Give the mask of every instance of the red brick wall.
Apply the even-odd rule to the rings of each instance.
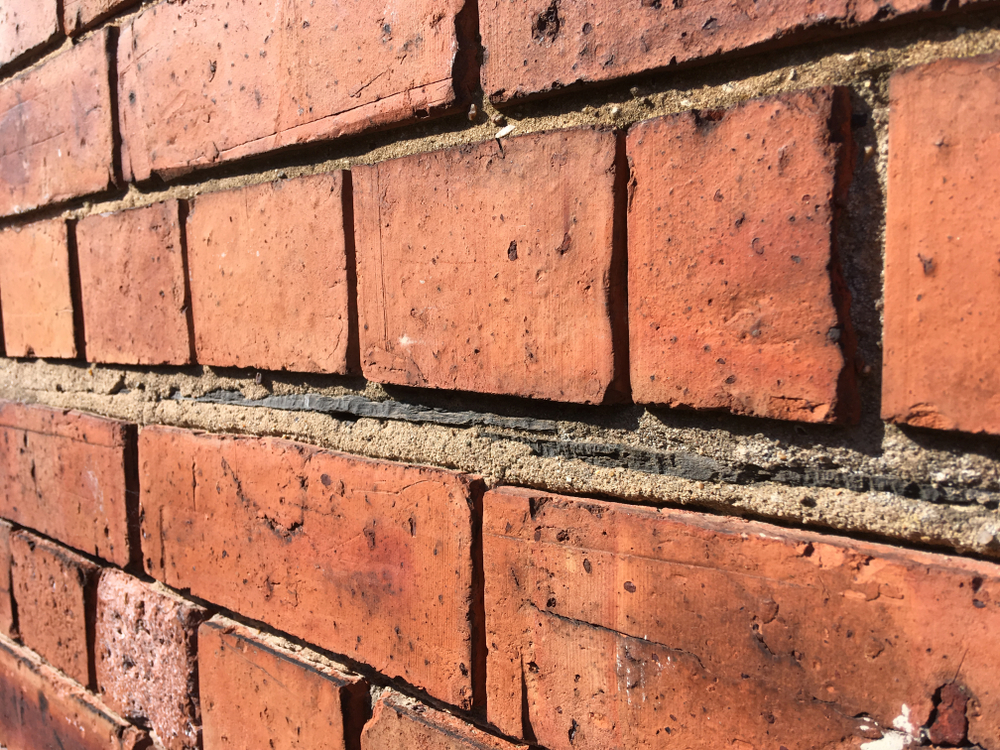
[[[898,750],[913,745],[1000,750],[1000,384],[994,363],[1000,353],[1000,11],[993,2],[447,0],[433,3],[7,0],[0,9],[0,741],[9,750],[128,748],[433,748]]]

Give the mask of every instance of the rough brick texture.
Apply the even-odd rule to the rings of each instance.
[[[361,750],[528,750],[526,745],[516,745],[489,735],[451,715],[430,708],[393,691],[384,691],[375,704],[372,719],[366,726],[361,736]]]
[[[196,658],[198,627],[206,616],[205,609],[181,599],[157,585],[149,585],[121,571],[109,569],[102,573],[99,581],[95,646],[96,673],[100,694],[106,703],[131,720],[148,724],[159,741],[167,750],[180,750],[200,747],[201,722]]]
[[[77,554],[41,537],[26,531],[18,531],[12,535],[10,543],[13,564],[12,577],[20,632],[23,643],[45,658],[50,663],[84,686],[95,687],[92,652],[99,566]]]
[[[506,489],[487,493],[484,503],[489,719],[510,734],[533,737],[552,750],[710,746],[854,747],[854,743],[905,732],[910,742],[933,715],[937,690],[952,683],[968,696],[968,740],[990,750],[1000,747],[1000,696],[995,679],[996,645],[990,634],[1000,627],[1000,568],[994,565],[787,530],[760,523]]]
[[[70,277],[67,226],[61,218],[0,231],[0,295],[6,352],[9,357],[75,358],[78,354],[75,335],[74,314]]]
[[[891,78],[886,251],[882,415],[887,420],[923,427],[1000,434],[1000,377],[994,365],[1000,352],[996,331],[1000,329],[1000,292],[997,287],[997,248],[1000,243],[1000,150],[996,147],[1000,126],[1000,56],[994,55],[964,60],[945,60],[899,72]]]
[[[578,128],[412,156],[354,169],[362,361],[365,377],[380,382],[591,403],[602,402],[615,385],[615,329],[618,297],[615,247],[616,135],[610,132]]]
[[[187,294],[178,201],[169,201],[145,208],[113,214],[93,215],[82,220],[76,226],[86,357],[91,362],[130,364],[187,364],[192,360],[187,315]]]
[[[63,22],[66,32],[73,35],[78,34],[94,25],[99,21],[111,14],[137,4],[140,0],[63,0]]]
[[[479,5],[484,48],[484,90],[493,103],[554,91],[576,83],[599,82],[731,52],[789,38],[792,32],[800,32],[798,39],[834,26],[851,26],[875,20],[890,19],[905,12],[938,10],[941,4],[932,0],[906,0],[889,4],[881,0],[761,0],[748,5],[716,1],[684,2],[680,0],[588,0],[584,2],[560,2],[556,0],[482,0]],[[949,8],[973,4],[983,0],[964,0],[949,4]]]
[[[347,373],[350,337],[349,306],[353,304],[353,293],[348,284],[348,261],[344,219],[345,173],[340,172],[201,196],[193,201],[186,224],[198,361],[208,365],[317,372]]]
[[[110,31],[104,30],[75,46],[48,60],[44,64],[0,85],[0,216],[15,214],[37,207],[108,189],[115,183],[109,56]]]
[[[15,610],[11,577],[11,570],[12,564],[11,559],[10,538],[13,528],[10,523],[0,520],[0,633],[7,636],[13,637],[17,636],[15,617]]]
[[[131,474],[134,470],[134,428],[119,421],[43,407],[0,401],[0,516],[33,529],[77,549],[120,565],[130,562],[129,505],[135,500]]]
[[[56,748],[63,750],[146,750],[152,746],[146,733],[129,724],[104,706],[80,686],[41,662],[35,654],[0,636],[0,743],[13,750],[28,750]]]
[[[467,706],[471,703],[473,650],[471,626],[473,486],[467,477],[444,471],[355,458],[277,439],[207,435],[169,428],[146,428],[139,438],[143,552],[147,572],[157,579],[333,651],[369,664],[388,676],[401,677],[449,703]]]
[[[846,315],[846,292],[839,278],[834,245],[836,202],[846,194],[851,159],[848,93],[845,89],[823,88],[751,102],[728,111],[694,112],[647,121],[629,130],[628,152],[631,169],[629,221],[629,315],[631,379],[635,401],[701,408],[724,408],[740,414],[813,422],[856,419],[858,410],[852,361],[853,337]]]
[[[369,710],[368,687],[364,680],[312,651],[292,648],[290,643],[217,616],[200,627],[199,634],[199,675],[204,727],[203,740],[205,750],[268,748],[275,750],[310,750],[323,747],[333,750],[353,750],[361,725]]]
[[[354,0],[332,4],[296,0],[270,5],[229,4],[200,0],[183,4],[161,3],[148,9],[123,28],[119,46],[121,129],[124,138],[123,165],[127,176],[141,181],[153,173],[169,174],[290,145],[339,136],[414,118],[417,114],[447,108],[465,97],[464,82],[453,79],[453,66],[459,53],[457,26],[466,37],[469,11],[462,14],[463,0],[422,1],[394,0],[380,5]]]
[[[57,37],[60,31],[60,23],[57,0],[7,0],[0,9],[0,68],[45,45]]]

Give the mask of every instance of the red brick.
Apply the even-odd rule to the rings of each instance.
[[[103,705],[79,685],[41,662],[35,654],[0,635],[0,742],[13,750],[28,750],[56,748],[63,750],[146,750],[151,747],[147,733],[130,725]]]
[[[846,193],[852,157],[847,90],[828,87],[749,102],[731,110],[681,114],[644,122],[630,130],[627,143],[631,170],[629,221],[629,321],[632,390],[635,402],[722,409],[762,417],[818,422],[856,419],[858,409],[852,360],[853,337],[846,311],[849,299],[838,272],[835,245],[836,201]]]
[[[54,40],[61,32],[57,0],[7,0],[0,9],[0,68],[26,54],[32,52]]]
[[[449,714],[431,708],[390,690],[386,690],[375,704],[372,720],[366,725],[361,738],[361,750],[527,750],[527,745],[517,745],[492,736]]]
[[[618,309],[615,204],[618,189],[615,134],[586,128],[530,135],[402,158],[354,169],[362,364],[366,377],[379,382],[600,404],[616,387],[616,357],[626,345],[613,336],[620,314]]]
[[[1000,291],[997,287],[997,248],[1000,243],[1000,155],[996,144],[1000,127],[1000,54],[961,60],[945,60],[899,72],[891,78],[885,285],[882,417],[893,422],[931,428],[1000,434],[1000,375],[994,366],[1000,351]]]
[[[123,163],[127,177],[142,181],[154,173],[169,175],[294,144],[342,136],[447,110],[465,99],[470,82],[453,77],[453,66],[460,71],[468,62],[455,33],[458,26],[467,37],[474,6],[461,13],[466,0],[413,1],[316,3],[311,0],[290,0],[277,5],[233,3],[200,0],[184,4],[162,3],[149,8],[123,28],[119,46],[119,64]]]
[[[42,656],[50,663],[83,685],[95,687],[91,645],[93,641],[99,566],[77,554],[41,537],[26,531],[18,531],[12,535],[10,543],[13,563],[12,576],[20,631],[23,643]]]
[[[903,0],[889,4],[881,0],[756,0],[751,5],[713,0],[686,2],[663,0],[591,0],[587,2],[560,2],[556,0],[482,0],[479,5],[484,51],[483,76],[485,93],[495,104],[576,84],[598,82],[745,50],[762,45],[789,44],[875,20],[890,20],[904,13],[932,10],[938,4],[932,0]],[[948,4],[952,7],[981,4],[983,0],[963,0]]]
[[[79,221],[76,230],[87,359],[92,362],[128,364],[187,364],[192,360],[187,315],[187,295],[178,201],[169,201],[148,207],[114,214],[94,215]]]
[[[885,734],[900,748],[931,720],[937,690],[952,682],[969,696],[968,742],[990,750],[1000,747],[1000,695],[994,670],[1000,649],[992,636],[1000,625],[1000,566],[683,511],[639,507],[511,489],[487,493],[484,504],[489,719],[510,735],[532,734],[551,750],[714,747],[851,748]],[[913,728],[902,732],[903,716]]]
[[[100,695],[106,703],[130,720],[148,724],[156,737],[166,750],[180,750],[200,747],[201,721],[197,676],[197,631],[207,614],[204,609],[173,594],[157,584],[149,585],[119,570],[107,569],[101,575],[98,586],[95,650],[96,672]]]
[[[13,528],[10,523],[0,520],[0,633],[12,637],[17,637],[11,575],[11,559],[10,538]]]
[[[63,0],[63,22],[67,33],[74,35],[78,34],[91,27],[101,20],[116,12],[126,9],[133,5],[137,4],[140,0]]]
[[[0,401],[0,516],[36,530],[74,548],[124,567],[130,562],[129,523],[136,491],[133,481],[134,428],[124,422],[44,407]]]
[[[344,215],[344,172],[279,182],[202,196],[194,200],[186,223],[198,361],[202,364],[280,370],[344,373],[348,372],[349,306],[352,302],[348,284]]]
[[[199,628],[199,675],[204,724],[203,739],[205,750],[268,748],[275,750],[310,750],[323,747],[338,750],[356,747],[357,736],[369,711],[368,687],[364,680],[318,654],[306,649],[294,649],[287,641],[244,627],[224,618],[216,617]]]
[[[471,626],[473,495],[477,486],[470,478],[444,471],[355,458],[279,439],[208,435],[168,428],[145,428],[139,438],[143,549],[147,573],[167,584],[371,666],[387,676],[402,678],[450,704],[471,706],[473,646]]]
[[[32,223],[24,227],[4,229],[0,234],[0,298],[2,302],[4,337],[7,355],[13,357],[75,358],[77,354],[69,265],[69,254],[66,222],[60,219]]]
[[[41,206],[105,190],[115,184],[109,56],[110,30],[104,30],[0,87],[0,216],[16,214]]]

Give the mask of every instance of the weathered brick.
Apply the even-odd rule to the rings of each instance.
[[[474,5],[463,0],[424,1],[394,0],[377,5],[356,0],[334,3],[291,0],[272,6],[197,1],[183,4],[161,3],[149,8],[123,28],[119,46],[119,64],[123,165],[128,179],[144,180],[153,173],[168,175],[293,144],[338,137],[447,110],[466,99],[468,87],[479,82],[464,78],[471,68]]]
[[[12,750],[28,750],[56,748],[63,750],[146,750],[151,747],[148,735],[125,721],[102,704],[81,686],[41,662],[37,655],[0,635],[0,742]]]
[[[1000,153],[996,146],[1000,125],[1000,56],[993,55],[967,59],[944,60],[898,72],[891,78],[886,247],[882,416],[889,421],[922,427],[1000,434],[1000,375],[994,365],[1000,351],[1000,293],[995,282],[1000,231]]]
[[[63,22],[66,33],[74,35],[81,33],[115,12],[123,10],[138,3],[140,0],[63,0]]]
[[[905,0],[890,3],[880,0],[755,0],[751,6],[719,0],[692,2],[660,0],[589,0],[585,2],[560,2],[556,0],[481,0],[479,8],[484,48],[483,76],[485,93],[495,104],[531,95],[553,92],[570,85],[604,81],[761,46],[791,43],[876,20],[891,20],[904,13],[935,11],[943,4],[934,0]],[[983,0],[955,0],[948,8],[977,4]]]
[[[380,382],[591,403],[603,402],[617,388],[616,355],[621,360],[626,342],[614,338],[624,314],[620,286],[615,203],[622,184],[615,133],[575,128],[417,155],[353,169],[358,243],[358,276],[362,363],[366,378]]]
[[[551,749],[730,747],[846,748],[884,736],[897,748],[914,741],[933,716],[938,690],[951,683],[969,697],[967,741],[989,750],[1000,748],[1000,698],[995,675],[999,647],[992,635],[1000,625],[1000,569],[996,565],[682,511],[640,507],[505,488],[485,495],[484,514],[489,720],[511,735],[531,737]]]
[[[413,749],[456,750],[527,750],[527,746],[514,744],[490,735],[451,715],[431,708],[391,690],[385,690],[376,703],[372,719],[365,727],[361,737],[361,750],[409,750]]]
[[[12,579],[22,642],[76,681],[91,688],[95,687],[92,645],[94,634],[99,566],[66,548],[26,531],[17,531],[11,537],[10,544],[13,564]]]
[[[199,677],[203,716],[203,741],[205,750],[268,748],[274,750],[353,749],[369,711],[368,685],[364,680],[311,650],[293,647],[286,641],[240,625],[226,618],[216,617],[199,628]]]
[[[10,523],[0,520],[0,633],[7,636],[17,637],[15,617],[15,611],[11,578],[11,559],[10,538],[13,528]]]
[[[448,703],[471,706],[474,650],[471,623],[473,498],[477,485],[468,477],[445,471],[356,458],[278,439],[211,435],[160,427],[143,429],[139,439],[143,548],[147,573],[159,580],[335,652],[366,663],[389,677],[400,677]]]
[[[70,49],[48,60],[40,66],[0,85],[0,216],[16,214],[41,206],[105,190],[115,184],[109,54],[110,30],[103,30]]]
[[[123,566],[130,562],[130,520],[134,519],[132,505],[136,500],[137,490],[134,483],[134,428],[124,422],[50,408],[0,401],[0,516],[36,530],[74,548]]]
[[[0,68],[31,52],[36,50],[54,40],[61,32],[57,0],[9,0],[0,7]]]
[[[100,694],[106,703],[130,720],[148,724],[159,741],[167,750],[180,750],[200,747],[201,723],[196,660],[198,627],[206,617],[206,611],[201,607],[178,597],[157,584],[147,584],[119,570],[107,569],[99,576],[95,652],[97,681]]]
[[[67,225],[61,218],[34,223],[20,228],[8,228],[0,231],[0,302],[3,308],[4,341],[8,357],[75,358],[78,354],[75,335],[74,314],[70,279]]]
[[[348,283],[347,246],[344,221],[345,173],[339,172],[200,196],[192,202],[186,225],[198,362],[209,365],[297,371],[347,373],[350,332],[349,305],[354,304]]]
[[[629,314],[631,381],[635,402],[704,408],[724,408],[740,414],[813,422],[857,419],[858,406],[852,363],[854,340],[847,312],[850,298],[840,278],[835,249],[836,202],[846,194],[851,166],[850,109],[846,90],[826,87],[749,102],[731,110],[686,113],[643,122],[629,132],[628,151],[631,168],[629,223]]]
[[[148,207],[114,214],[93,215],[80,221],[76,229],[86,356],[90,362],[129,364],[186,364],[192,361],[187,314],[187,294],[178,201],[169,201]]]

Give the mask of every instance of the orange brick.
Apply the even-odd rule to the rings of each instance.
[[[1000,100],[994,92],[1000,83],[1000,54],[961,60],[945,60],[896,73],[891,79],[885,286],[882,416],[889,421],[929,428],[1000,434],[1000,377],[994,365],[1000,351],[996,332],[1000,326],[1000,292],[995,281],[998,271],[996,247],[1000,246],[1000,155],[995,137],[1000,130]]]
[[[616,395],[616,356],[623,359],[625,342],[614,338],[624,318],[624,300],[619,294],[620,257],[616,251],[615,197],[622,191],[615,133],[577,128],[411,156],[354,169],[362,364],[366,377],[379,382],[590,403]]]
[[[212,6],[163,2],[149,7],[123,27],[119,45],[119,84],[125,177],[142,181],[154,173],[168,176],[204,166],[288,146],[351,134],[449,110],[465,100],[478,81],[471,66],[474,7],[461,0],[391,0],[378,6],[359,0],[320,4],[309,0],[287,0],[277,6],[216,3]]]
[[[79,221],[76,230],[87,359],[92,362],[128,364],[188,364],[191,358],[187,311],[188,305],[178,201],[169,201],[148,207],[114,214],[94,215]]]
[[[36,50],[54,40],[59,34],[61,30],[59,21],[57,0],[7,0],[0,9],[0,68],[31,52]]]
[[[283,440],[199,434],[176,428],[143,428],[139,438],[143,552],[147,572],[158,580],[332,651],[368,664],[387,676],[402,678],[444,701],[468,707],[472,700],[473,631],[471,626],[473,501],[477,486],[469,477],[439,470],[350,457]]]
[[[834,242],[837,201],[847,194],[852,157],[847,90],[828,87],[753,101],[730,110],[675,115],[641,123],[629,132],[628,149],[631,171],[629,222],[629,296],[631,380],[635,402],[706,408],[723,408],[740,414],[812,422],[856,420],[859,411],[852,362],[854,340],[847,312],[849,297],[840,278]]]
[[[268,748],[274,750],[353,749],[369,711],[368,685],[364,680],[311,650],[295,649],[286,641],[240,625],[226,618],[216,617],[199,628],[199,679],[204,725],[203,741],[205,750]]]
[[[713,0],[591,0],[587,2],[560,2],[556,0],[480,0],[479,9],[484,51],[483,76],[485,94],[495,103],[558,91],[566,87],[609,80],[688,63],[719,59],[719,54],[747,51],[759,46],[795,43],[878,20],[892,20],[905,13],[936,11],[943,3],[932,0],[900,0],[888,3],[883,0],[757,0],[750,6]],[[983,0],[953,0],[948,8],[980,4]]]
[[[345,173],[339,172],[200,196],[192,202],[186,225],[198,362],[215,366],[255,367],[260,369],[342,373],[349,371],[348,353],[350,336],[349,307],[354,301],[349,289],[344,217]]]
[[[147,584],[119,570],[106,569],[99,579],[95,641],[95,657],[97,682],[102,699],[128,719],[150,726],[155,736],[166,750],[187,750],[201,747],[201,720],[197,678],[197,632],[207,613],[202,607],[182,599],[157,584]]]
[[[123,566],[131,561],[130,529],[137,492],[134,482],[134,428],[124,422],[39,406],[30,406],[0,400],[0,511],[0,516],[36,530],[73,548]]]
[[[115,185],[109,56],[110,30],[103,30],[29,71],[0,85],[0,216],[16,214],[38,207],[105,190]]]
[[[133,5],[137,4],[140,0],[63,0],[63,22],[67,33],[74,35],[81,33],[93,26],[113,13],[126,9]]]
[[[95,684],[92,648],[97,596],[97,582],[100,566],[63,547],[27,531],[18,531],[11,536],[10,545],[13,563],[12,576],[20,632],[23,643],[79,683],[93,688]]]
[[[994,669],[1000,650],[991,635],[1000,627],[1000,566],[683,511],[637,507],[510,488],[487,493],[484,503],[489,720],[514,736],[532,736],[551,750],[755,746],[848,748],[886,736],[886,747],[919,742],[920,729],[930,723],[938,690],[950,683],[968,697],[968,742],[990,750],[1000,747],[1000,697]]]
[[[431,708],[390,690],[385,690],[376,703],[371,721],[367,724],[361,737],[361,750],[405,750],[431,748],[435,750],[528,750],[526,745],[516,745],[488,734],[449,714]]]
[[[12,357],[74,358],[78,355],[75,336],[74,311],[70,280],[68,239],[66,223],[61,218],[0,231],[0,292],[6,353]]]
[[[17,637],[13,596],[13,591],[11,579],[11,559],[10,538],[13,528],[10,523],[0,520],[0,633],[7,636]]]
[[[82,687],[41,662],[35,654],[0,635],[0,743],[12,749],[59,748],[63,750],[149,750],[151,746],[148,734],[126,722],[103,705]]]

